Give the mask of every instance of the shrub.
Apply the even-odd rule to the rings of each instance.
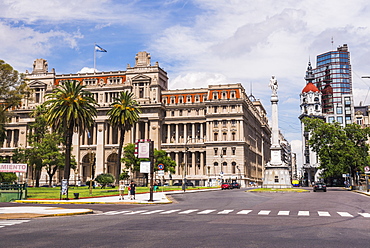
[[[105,188],[106,186],[107,185],[114,182],[115,180],[114,176],[112,174],[108,173],[107,174],[101,173],[103,174],[99,174],[95,179],[95,181],[101,184],[103,186],[100,188]]]

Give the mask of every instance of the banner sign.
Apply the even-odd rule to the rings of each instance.
[[[27,171],[27,164],[16,164],[4,163],[0,163],[0,172],[15,172],[26,173]]]
[[[141,161],[140,164],[140,173],[150,173],[150,168],[151,164],[150,161]]]
[[[62,181],[61,188],[61,194],[63,195],[67,195],[68,186],[67,181],[67,179],[63,179]]]
[[[150,158],[150,143],[138,143],[138,158]]]

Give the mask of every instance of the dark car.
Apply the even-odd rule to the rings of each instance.
[[[188,186],[194,187],[194,184],[191,182],[187,182],[185,183],[187,187]]]
[[[319,190],[323,190],[321,191],[326,192],[326,185],[327,184],[323,183],[317,182],[319,183],[315,183],[313,187],[313,191],[315,192]]]
[[[236,182],[232,182],[231,186],[232,184],[232,188],[235,188],[240,189],[240,184]]]
[[[222,182],[221,188],[222,190],[227,189],[232,189],[232,185],[230,183],[226,182],[224,182],[223,184]]]
[[[182,182],[176,182],[178,183],[174,183],[173,186],[182,186]]]

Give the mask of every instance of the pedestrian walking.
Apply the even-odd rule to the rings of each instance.
[[[130,186],[130,198],[131,200],[135,200],[136,185],[133,181],[131,181]]]
[[[125,185],[123,180],[122,180],[120,181],[119,182],[119,200],[124,200],[124,197]]]

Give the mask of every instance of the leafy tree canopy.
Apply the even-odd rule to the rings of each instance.
[[[100,188],[104,188],[109,184],[113,183],[115,180],[114,176],[112,174],[108,173],[107,174],[101,173],[103,174],[99,174],[95,179],[95,181],[101,184],[103,186]]]
[[[312,150],[316,152],[320,160],[320,169],[323,169],[323,177],[340,176],[345,173],[349,173],[354,177],[356,171],[363,171],[364,166],[369,165],[369,156],[368,151],[369,147],[366,142],[370,134],[370,128],[361,128],[361,126],[357,124],[349,124],[342,128],[339,123],[327,123],[320,119],[306,118],[303,121],[305,125],[306,131],[310,132],[310,137],[308,143]]]
[[[125,146],[122,161],[125,164],[126,168],[132,168],[133,171],[140,171],[140,161],[149,161],[149,159],[143,159],[137,158],[134,154],[135,149],[135,145],[131,143]],[[159,163],[164,165],[164,169],[166,172],[175,173],[176,162],[170,158],[164,150],[159,150],[155,149],[154,152],[154,171],[158,171],[157,167]]]
[[[23,75],[18,73],[18,71],[14,70],[10,65],[6,63],[2,60],[0,60],[0,146],[5,139],[5,125],[8,119],[9,110],[20,105],[21,101],[24,97],[29,95],[30,91],[29,87],[28,87],[23,78]]]

